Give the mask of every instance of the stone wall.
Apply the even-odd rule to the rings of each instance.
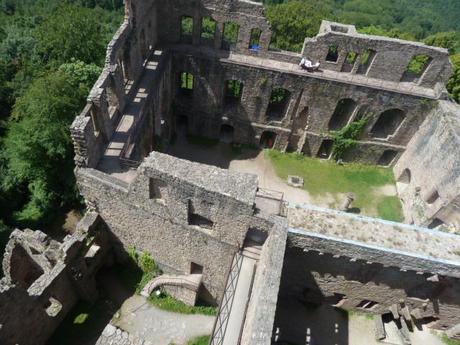
[[[166,273],[179,274],[190,274],[192,263],[202,267],[204,291],[202,297],[211,301],[219,299],[225,282],[225,278],[234,254],[242,245],[248,228],[253,222],[253,208],[257,185],[257,178],[253,175],[242,174],[190,162],[153,151],[138,169],[134,181],[130,184],[125,183],[99,171],[91,169],[77,169],[77,178],[81,193],[87,201],[96,206],[98,212],[125,248],[134,247],[139,250],[149,252]]]
[[[262,249],[262,256],[257,264],[257,268],[244,326],[241,340],[241,344],[256,345],[271,344],[272,331],[274,322],[282,268],[284,263],[285,245],[287,234],[287,227],[286,220],[279,217],[272,219],[274,224],[266,241]]]
[[[97,296],[95,277],[99,269],[105,262],[110,249],[109,240],[100,219],[94,213],[88,213],[79,225],[79,231],[73,235],[69,235],[61,242],[54,241],[42,232],[29,230],[21,231],[15,230],[12,234],[8,243],[3,261],[3,269],[6,275],[0,282],[0,343],[7,345],[41,345],[45,343],[79,299],[93,301]]]
[[[443,101],[434,109],[421,128],[408,145],[407,151],[403,154],[393,170],[398,181],[398,193],[403,203],[403,208],[406,222],[436,227],[443,224],[455,231],[460,231],[460,160],[458,154],[458,149],[460,145],[460,106],[448,101]]]

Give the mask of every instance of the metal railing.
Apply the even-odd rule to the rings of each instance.
[[[242,264],[243,257],[240,252],[236,252],[231,267],[227,276],[227,280],[225,286],[225,290],[220,304],[219,311],[217,315],[213,329],[212,334],[209,345],[222,345],[224,340],[225,335],[231,310],[235,293],[240,272]]]

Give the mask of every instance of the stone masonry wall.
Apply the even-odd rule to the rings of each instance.
[[[179,159],[153,151],[137,171],[137,175],[133,182],[129,185],[98,171],[90,169],[78,169],[77,178],[80,190],[85,199],[93,204],[110,229],[125,248],[134,247],[139,250],[149,252],[167,273],[190,274],[192,262],[203,267],[204,298],[213,301],[220,299],[226,274],[229,268],[234,254],[242,244],[251,221],[257,184],[256,176],[236,173]]]
[[[0,282],[0,343],[6,345],[44,345],[52,334],[79,299],[93,301],[97,296],[95,276],[100,268],[105,262],[110,249],[103,225],[95,213],[88,213],[79,224],[77,233],[66,237],[62,243],[52,240],[46,235],[39,231],[26,230],[22,232],[17,229],[13,232],[8,243],[3,261],[5,276]]]
[[[460,144],[460,106],[448,101],[441,101],[432,112],[420,129],[408,145],[407,150],[402,156],[394,168],[395,175],[398,180],[398,193],[403,202],[403,208],[406,222],[424,225],[430,225],[434,219],[439,219],[439,223],[433,223],[433,226],[444,224],[460,231],[460,209],[458,201],[460,194],[460,159],[458,155],[458,148]]]

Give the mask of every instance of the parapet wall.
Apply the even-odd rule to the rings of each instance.
[[[288,233],[287,245],[278,305],[279,309],[276,325],[285,333],[290,327],[286,313],[285,305],[292,299],[318,304],[324,303],[347,309],[354,309],[377,314],[389,313],[393,310],[407,308],[407,312],[416,320],[421,321],[430,318],[440,320],[431,326],[438,329],[446,330],[454,327],[460,323],[460,285],[459,236],[405,225],[357,216],[310,206],[306,206],[290,210],[288,218],[291,226]],[[363,305],[370,305],[369,309]]]
[[[435,227],[443,224],[453,231],[460,232],[460,159],[458,153],[460,145],[460,106],[452,102],[442,100],[431,113],[407,147],[407,151],[403,154],[393,170],[398,181],[398,193],[403,202],[403,208],[406,222]]]
[[[341,72],[348,72],[352,74],[363,74],[370,78],[377,79],[392,83],[405,82],[405,74],[411,60],[414,56],[421,55],[429,57],[431,61],[420,77],[413,81],[417,85],[429,88],[434,88],[438,85],[443,88],[453,71],[453,67],[449,60],[449,54],[447,49],[428,46],[420,43],[378,36],[359,34],[352,25],[323,21],[318,36],[306,39],[302,55],[316,61],[320,61],[325,69]],[[330,47],[336,47],[338,51],[338,56],[336,61],[327,58]],[[347,61],[347,57],[350,52],[354,54],[355,61],[351,62]],[[409,90],[412,83],[408,82],[406,86]],[[363,62],[363,56],[371,61]],[[350,70],[346,70],[348,66]]]

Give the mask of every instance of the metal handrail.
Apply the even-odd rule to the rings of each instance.
[[[235,291],[241,268],[243,257],[239,251],[235,253],[232,265],[227,275],[225,286],[225,290],[219,305],[219,311],[216,317],[209,345],[222,345],[226,331],[227,326]]]

